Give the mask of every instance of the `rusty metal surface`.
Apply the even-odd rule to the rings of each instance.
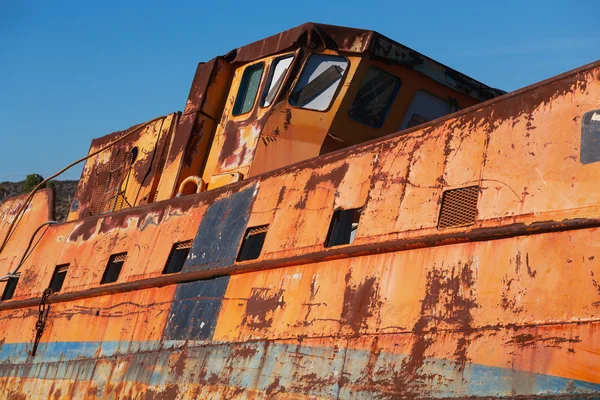
[[[323,24],[313,23],[306,23],[294,28],[233,50],[224,57],[233,62],[246,63],[291,50],[296,47],[321,48],[342,52],[371,55],[387,61],[398,63],[422,72],[440,82],[466,94],[471,95],[482,101],[498,96],[505,93],[499,90],[490,88],[459,72],[442,65],[431,59],[374,31]],[[454,82],[441,78],[448,73],[452,75]]]
[[[4,398],[224,398],[272,398],[295,399],[332,398],[597,398],[600,394],[600,364],[598,334],[600,323],[600,194],[594,153],[582,163],[582,118],[600,103],[600,62],[404,132],[270,172],[203,193],[160,201],[47,227],[23,266],[14,299],[0,303],[0,396]],[[14,233],[17,237],[0,256],[0,273],[8,273],[20,259],[31,234],[50,216],[50,192],[39,192]],[[476,219],[469,225],[438,229],[442,199],[446,191],[477,186],[476,205]],[[334,211],[362,208],[353,243],[325,249],[325,241]],[[41,297],[57,265],[69,264],[64,286],[43,305],[48,312],[35,356],[32,352]],[[256,260],[235,262],[245,230],[257,226],[268,226],[261,254]],[[191,255],[182,273],[162,275],[174,244],[193,239]],[[128,253],[116,282],[100,286],[100,281],[112,255]],[[19,198],[0,208],[0,238],[15,209]],[[171,135],[162,154],[168,154],[175,139]]]

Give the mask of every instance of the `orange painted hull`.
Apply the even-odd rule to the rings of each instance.
[[[581,122],[583,114],[600,107],[600,64],[595,64],[399,134],[337,152],[204,193],[181,197],[49,227],[40,233],[23,267],[20,284],[12,300],[1,303],[0,392],[4,398],[46,397],[59,398],[333,398],[600,397],[600,281],[600,195],[597,163],[581,163]],[[440,229],[438,221],[445,191],[477,185],[476,220],[472,225]],[[49,192],[40,192],[25,215],[16,240],[2,254],[1,267],[6,273],[17,265],[35,228],[48,218]],[[363,208],[354,243],[335,247],[324,247],[334,210]],[[36,355],[31,355],[41,297],[56,266],[69,264],[68,274],[60,293],[49,296],[49,310]],[[268,229],[261,255],[255,260],[236,261],[246,228],[266,225]],[[163,270],[175,243],[195,239],[182,273],[164,275]],[[128,252],[117,283],[99,284],[110,256]],[[14,202],[3,206],[0,234],[4,236]]]

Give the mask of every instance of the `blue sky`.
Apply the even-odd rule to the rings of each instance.
[[[600,8],[597,1],[409,1],[257,1],[235,2],[218,1],[170,2],[97,1],[49,1],[31,2],[2,0],[0,6],[0,181],[22,179],[30,172],[47,176],[87,153],[91,139],[183,108],[197,63],[227,52],[232,49],[308,21],[373,29],[491,86],[510,91],[600,59]],[[81,169],[76,167],[62,178],[78,179]]]

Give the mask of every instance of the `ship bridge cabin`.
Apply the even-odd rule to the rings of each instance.
[[[212,189],[330,152],[415,126],[503,94],[373,31],[308,23],[238,49],[198,65],[184,112],[176,113],[94,140],[90,149],[90,155],[118,140],[116,144],[87,160],[68,219],[72,220]]]

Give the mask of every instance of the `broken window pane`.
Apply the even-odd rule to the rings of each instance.
[[[238,115],[246,113],[252,110],[257,95],[264,66],[263,62],[247,67],[244,71],[240,84],[233,111],[233,115]]]
[[[293,55],[288,55],[274,60],[271,67],[271,75],[263,96],[261,107],[265,107],[271,105],[280,87],[293,60]]]
[[[343,75],[348,65],[347,60],[343,57],[319,54],[312,54],[308,59],[292,93],[289,100],[292,105],[308,109],[323,111],[327,109],[330,105],[342,80]]]
[[[388,73],[377,68],[370,67],[365,77],[349,111],[349,114],[352,119],[370,126],[378,128],[382,126],[388,111],[396,96],[401,84],[400,79],[395,76]]]

